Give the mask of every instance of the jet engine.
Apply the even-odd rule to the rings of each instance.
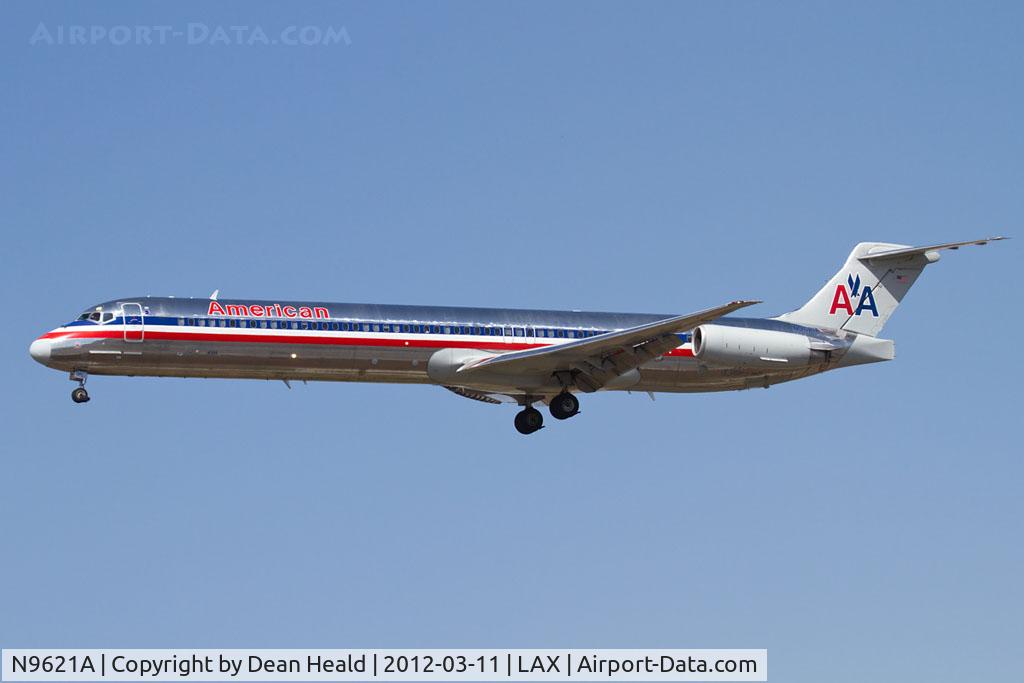
[[[693,351],[696,358],[710,365],[767,368],[800,367],[826,360],[826,352],[812,349],[812,340],[806,336],[789,332],[711,324],[696,327],[693,333]]]

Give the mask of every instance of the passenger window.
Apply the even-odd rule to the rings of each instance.
[[[184,326],[185,322],[184,318],[178,318],[177,320],[177,324],[180,326]]]

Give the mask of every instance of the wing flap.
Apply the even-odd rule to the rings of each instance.
[[[444,388],[462,397],[490,404],[501,404],[503,401],[497,398],[492,394],[463,387],[455,386],[449,386],[445,385]]]

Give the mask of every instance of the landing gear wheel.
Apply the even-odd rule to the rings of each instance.
[[[568,392],[564,392],[550,400],[549,409],[551,414],[555,419],[564,420],[576,415],[579,411],[579,401],[574,395]]]
[[[539,411],[532,407],[528,407],[515,415],[515,427],[520,434],[530,434],[537,431],[543,427],[543,416]]]
[[[89,402],[90,398],[85,388],[79,387],[72,391],[71,395],[73,402],[78,403],[84,403]]]

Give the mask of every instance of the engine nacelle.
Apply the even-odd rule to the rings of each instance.
[[[809,365],[812,361],[823,360],[824,354],[811,349],[811,339],[803,335],[781,331],[708,324],[700,326],[693,331],[693,351],[696,358],[710,365],[782,369],[786,367],[797,367]]]

